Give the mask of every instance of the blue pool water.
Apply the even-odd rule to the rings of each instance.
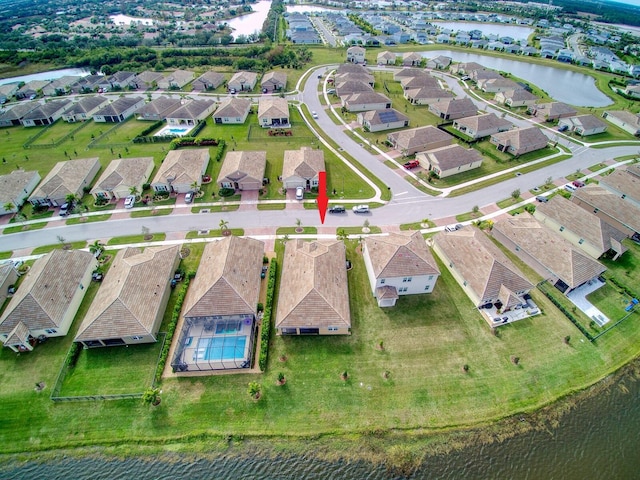
[[[229,336],[205,338],[201,338],[198,342],[197,356],[198,360],[220,361],[225,360],[244,359],[247,336],[243,335],[241,336]]]
[[[167,135],[184,136],[194,128],[193,126],[183,127],[176,127],[166,125],[153,136],[165,136]]]

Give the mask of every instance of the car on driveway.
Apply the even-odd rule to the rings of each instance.
[[[130,195],[126,197],[125,196],[124,207],[127,208],[132,208],[134,205],[136,197],[134,195]]]
[[[420,164],[418,160],[411,160],[403,164],[403,167],[406,169],[411,169],[416,168],[420,166]]]
[[[580,188],[585,186],[585,183],[582,181],[580,180],[576,180],[572,182],[572,185],[576,187],[576,188]]]
[[[296,186],[295,196],[296,200],[302,200],[304,196],[304,191],[303,187],[299,187],[301,186],[297,187]]]
[[[336,214],[345,213],[346,210],[344,206],[340,205],[335,205],[333,206],[332,206],[328,209],[329,213]]]
[[[187,192],[185,196],[185,203],[192,203],[194,198],[195,193],[191,191],[189,192]]]
[[[566,184],[565,186],[564,184],[564,189],[570,192],[574,192],[578,189],[572,184]]]
[[[563,125],[559,126],[557,130],[560,132],[564,132],[568,130],[568,125],[564,124],[566,125]]]
[[[453,232],[463,228],[463,225],[461,224],[457,224],[453,225],[447,225],[444,230],[447,232]]]
[[[59,216],[67,216],[72,211],[74,207],[73,203],[67,202],[66,202],[61,205],[59,212]]]
[[[545,203],[549,201],[548,197],[540,195],[535,197],[538,202]]]
[[[369,213],[369,206],[367,205],[357,205],[352,207],[352,211],[355,213]]]

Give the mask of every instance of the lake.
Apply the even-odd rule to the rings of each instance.
[[[76,68],[65,68],[67,69],[62,69],[26,75],[0,79],[0,85],[19,82],[27,82],[33,80],[52,80],[66,76],[86,76],[90,74],[88,70]]]
[[[452,22],[430,21],[433,25],[442,29],[449,29],[453,31],[463,31],[468,32],[474,30],[480,30],[485,37],[491,34],[495,34],[501,37],[508,36],[513,38],[517,41],[526,41],[529,36],[535,30],[529,27],[498,23],[478,22]]]
[[[250,5],[254,12],[252,13],[231,19],[226,22],[232,29],[232,34],[234,38],[236,38],[241,35],[247,36],[254,33],[260,33],[268,13],[271,6],[271,0],[262,0]]]

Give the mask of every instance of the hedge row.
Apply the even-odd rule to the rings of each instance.
[[[225,151],[226,143],[224,139],[220,139],[219,142],[215,157],[215,161],[219,162],[221,161]]]
[[[277,269],[277,263],[275,259],[272,259],[269,269],[268,276],[268,281],[266,295],[266,300],[263,313],[260,343],[259,368],[263,371],[265,371],[267,365],[271,323],[271,315],[275,290],[276,275]]]
[[[594,342],[594,338],[578,320],[549,292],[548,293],[547,288],[553,288],[551,287],[547,287],[538,289],[562,312],[581,332],[590,342]],[[543,282],[544,285],[549,285],[547,284]],[[539,286],[542,287],[542,284]]]
[[[622,284],[614,277],[609,277],[606,279],[615,285],[615,286],[627,295],[632,298],[636,299],[640,298],[637,293],[633,292],[626,287],[627,286]]]
[[[188,288],[190,282],[195,276],[195,272],[189,272],[186,276],[182,288],[177,297],[171,319],[168,326],[165,339],[156,370],[154,380],[154,385],[156,385],[160,382],[163,371],[165,367],[172,341],[179,318],[182,307]]]
[[[171,142],[170,148],[175,149],[192,146],[218,146],[221,140],[209,138],[197,138],[189,136],[189,137],[174,138]]]

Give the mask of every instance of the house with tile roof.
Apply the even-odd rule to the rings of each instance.
[[[520,128],[494,134],[490,138],[490,142],[496,146],[497,150],[517,156],[530,152],[542,149],[546,147],[549,141],[548,137],[537,127],[533,126],[532,127]]]
[[[477,82],[477,86],[484,92],[489,93],[494,93],[521,88],[519,84],[507,78],[500,77],[498,78],[492,78],[480,80]]]
[[[451,65],[452,59],[451,57],[441,55],[428,60],[426,64],[426,68],[437,70],[445,70]]]
[[[635,136],[640,136],[640,115],[625,111],[605,111],[603,114],[603,118],[626,131]]]
[[[100,84],[100,88],[107,89],[110,91],[117,90],[122,90],[128,87],[136,88],[135,78],[137,73],[128,71],[118,71],[109,76],[105,78],[104,83]]]
[[[617,194],[610,191],[598,185],[593,184],[589,184],[584,187],[577,189],[571,197],[571,201],[595,215],[630,237],[637,233],[640,233],[640,207]]]
[[[0,305],[4,305],[4,304],[8,297],[9,293],[9,288],[13,286],[15,289],[15,285],[18,279],[18,272],[14,266],[13,262],[7,262],[0,265]]]
[[[467,226],[452,232],[440,232],[433,237],[433,249],[469,298],[475,307],[477,307],[491,327],[495,326],[494,315],[499,310],[500,314],[511,311],[515,313],[508,317],[515,321],[528,315],[515,315],[516,312],[522,312],[529,315],[537,313],[533,308],[529,309],[528,301],[525,297],[534,286],[512,261],[477,227]]]
[[[374,90],[370,84],[363,80],[348,80],[346,81],[337,81],[335,84],[336,95],[339,97],[347,96],[362,92],[373,92]]]
[[[157,81],[158,88],[165,90],[172,90],[181,89],[193,80],[195,76],[194,72],[191,71],[178,69],[169,73],[162,78]]]
[[[625,168],[617,169],[608,175],[601,177],[599,185],[609,191],[617,195],[622,199],[633,203],[636,207],[640,208],[640,164],[630,164]]]
[[[431,150],[437,148],[446,146],[453,143],[454,137],[447,133],[433,126],[424,126],[391,133],[387,135],[387,140],[393,148],[400,151],[405,156],[409,156],[421,151]]]
[[[551,103],[536,104],[528,109],[529,113],[539,118],[543,118],[547,121],[551,121],[558,120],[562,118],[576,116],[578,112],[571,106],[561,102],[549,102]]]
[[[357,46],[352,46],[347,49],[346,61],[350,63],[361,64],[365,63],[365,56],[366,52],[365,48]]]
[[[158,333],[170,295],[170,282],[180,261],[178,245],[164,245],[142,249],[129,247],[118,251],[98,291],[84,317],[74,340],[85,348],[130,345],[157,342]]]
[[[382,110],[391,108],[392,101],[386,96],[380,93],[373,91],[363,91],[340,97],[342,105],[350,112],[358,112],[372,110]]]
[[[263,263],[264,242],[247,237],[229,236],[217,241],[206,243],[196,276],[191,283],[182,308],[183,321],[179,328],[179,333],[171,364],[175,372],[247,368],[252,364],[258,315],[257,310],[261,283],[260,274]]]
[[[32,351],[39,336],[59,337],[67,334],[91,280],[92,273],[98,265],[96,258],[90,253],[84,251],[55,249],[50,253],[36,260],[28,272],[0,318],[0,339],[5,346],[17,352]]]
[[[515,89],[497,92],[493,99],[498,103],[505,105],[512,108],[527,106],[528,107],[535,105],[535,104],[540,98],[535,95],[522,88]]]
[[[439,276],[440,272],[430,250],[420,232],[411,233],[391,233],[386,236],[373,236],[365,238],[363,249],[363,255],[371,289],[379,307],[388,307],[395,306],[397,299],[402,295],[432,293]]]
[[[197,78],[192,82],[192,90],[197,92],[201,92],[213,90],[217,88],[221,85],[226,81],[225,77],[222,73],[210,70],[204,73]]]
[[[90,192],[96,200],[101,199],[109,201],[113,199],[119,200],[131,194],[131,192],[134,187],[139,194],[143,191],[143,185],[147,183],[154,168],[154,161],[153,157],[140,157],[138,158],[121,158],[115,159],[110,162],[94,185]]]
[[[65,161],[56,163],[47,175],[29,197],[28,200],[33,205],[59,206],[66,202],[66,197],[73,194],[81,198],[85,187],[89,187],[100,169],[101,165],[97,156],[92,158],[80,159]]]
[[[145,99],[142,97],[135,97],[125,96],[119,98],[99,109],[93,116],[93,121],[101,123],[118,123],[124,121],[133,115],[136,110],[145,104]]]
[[[324,154],[322,150],[308,147],[302,147],[298,150],[288,150],[284,152],[283,166],[282,171],[282,180],[284,189],[302,187],[308,190],[313,187],[317,187],[319,182],[319,172],[325,170]]]
[[[149,90],[153,90],[157,89],[159,81],[164,78],[163,74],[159,72],[151,71],[147,70],[136,75],[133,81],[136,89]]]
[[[6,103],[7,101],[15,96],[19,89],[19,83],[12,83],[8,84],[0,85],[0,104]]]
[[[166,118],[168,125],[175,126],[194,126],[203,121],[213,113],[216,108],[216,103],[214,100],[206,99],[194,99],[184,103],[179,107],[168,114]]]
[[[98,91],[100,87],[99,85],[104,81],[105,77],[103,75],[99,75],[89,75],[79,78],[71,87],[71,93],[80,94],[84,94],[93,93]]]
[[[172,98],[165,96],[160,96],[155,98],[141,107],[134,113],[137,120],[152,121],[161,121],[163,120],[174,111],[182,106],[182,100],[178,98]]]
[[[547,202],[538,204],[533,215],[538,221],[570,242],[575,246],[596,259],[608,252],[613,252],[614,261],[628,249],[621,242],[628,236],[624,233],[593,214],[560,195],[556,195]]]
[[[266,151],[227,151],[217,179],[219,187],[243,191],[246,190],[259,190],[262,186],[265,175],[266,163]]]
[[[46,96],[56,96],[65,95],[71,92],[72,86],[81,78],[78,76],[64,76],[51,81],[47,85],[42,88],[42,94]]]
[[[377,55],[376,60],[378,65],[395,65],[396,61],[396,54],[392,52],[388,51],[385,51],[381,52]]]
[[[43,88],[47,86],[51,82],[48,80],[32,80],[27,82],[17,91],[15,95],[18,100],[37,96],[41,94]]]
[[[213,115],[213,117],[215,124],[243,124],[245,121],[251,109],[251,101],[248,99],[233,97],[229,97],[222,102]]]
[[[559,119],[558,126],[559,127],[566,125],[567,130],[575,133],[581,136],[588,136],[605,132],[607,128],[607,124],[595,116],[590,114],[584,114],[586,115],[581,115]]]
[[[32,171],[16,170],[8,174],[0,175],[0,215],[12,213],[17,213],[20,208],[35,189],[40,181],[41,177],[37,171]],[[5,208],[12,204],[12,208]]]
[[[400,128],[409,126],[409,117],[394,109],[390,108],[389,109],[368,111],[368,112],[357,113],[357,122],[362,126],[365,131],[371,132],[375,132]]]
[[[415,52],[404,52],[402,55],[402,66],[414,67],[413,66],[419,67],[423,59],[422,54]]]
[[[449,100],[454,98],[454,95],[450,92],[439,87],[419,87],[417,88],[411,88],[404,90],[403,95],[406,100],[415,105],[430,105],[430,104]]]
[[[265,73],[261,81],[261,88],[263,91],[263,93],[269,92],[273,92],[284,91],[286,87],[287,81],[287,74],[282,71],[271,71],[266,73]]]
[[[365,83],[374,88],[375,82],[375,77],[369,73],[369,70],[361,66],[362,72],[351,72],[349,71],[341,73],[336,73],[333,77],[334,85],[338,85],[347,82],[356,81],[361,83]]]
[[[587,254],[575,247],[568,241],[539,222],[527,212],[495,222],[492,232],[494,238],[501,243],[534,270],[543,278],[547,280],[565,295],[584,284],[595,279],[607,269]]]
[[[484,66],[476,62],[463,62],[451,64],[449,69],[451,73],[458,75],[469,75],[472,71],[485,69]]]
[[[290,122],[289,107],[288,101],[284,98],[276,97],[262,97],[259,99],[258,110],[258,122],[260,126],[264,128],[289,126]]]
[[[351,323],[346,262],[346,249],[343,242],[335,240],[323,240],[308,242],[298,239],[286,241],[280,283],[280,291],[287,293],[278,297],[275,325],[277,335],[351,335]]]
[[[71,105],[72,101],[69,99],[60,99],[47,102],[32,110],[22,117],[22,125],[27,127],[51,125],[61,117],[66,109]]]
[[[94,96],[86,96],[81,98],[76,102],[71,105],[63,112],[62,117],[63,120],[70,123],[89,120],[93,117],[93,115],[109,101],[107,97],[99,95]]]
[[[414,77],[401,77],[400,83],[403,89],[404,90],[427,87],[432,88],[440,88],[440,85],[437,79],[429,75],[422,74]]]
[[[36,101],[31,101],[33,102],[20,103],[13,105],[8,108],[0,110],[0,127],[21,125],[22,118],[26,116],[30,112],[40,106],[40,103]]]
[[[409,77],[417,77],[421,76],[430,77],[432,76],[426,70],[419,68],[413,68],[407,67],[400,70],[395,71],[393,75],[393,81],[400,81],[404,78]]]
[[[441,119],[446,121],[459,119],[460,118],[476,115],[478,111],[476,106],[469,98],[465,97],[466,98],[452,99],[433,103],[428,106],[429,111]]]
[[[454,144],[422,152],[416,153],[416,159],[425,170],[432,171],[440,178],[444,178],[466,171],[478,168],[482,165],[483,157],[476,149],[466,149],[458,144]]]
[[[484,138],[499,132],[507,131],[513,127],[512,123],[504,118],[499,117],[493,113],[482,114],[466,117],[453,121],[453,128],[474,139]]]
[[[364,66],[360,64],[343,63],[338,66],[336,71],[336,75],[339,75],[347,73],[351,73],[361,75],[371,75],[370,70]]]
[[[195,190],[194,186],[200,187],[202,183],[202,178],[205,173],[210,160],[209,148],[204,149],[174,150],[168,152],[153,180],[150,186],[157,192],[184,193]]]
[[[230,79],[227,84],[227,88],[230,90],[234,89],[238,92],[249,92],[253,90],[257,82],[258,74],[254,72],[244,71],[238,71]]]

